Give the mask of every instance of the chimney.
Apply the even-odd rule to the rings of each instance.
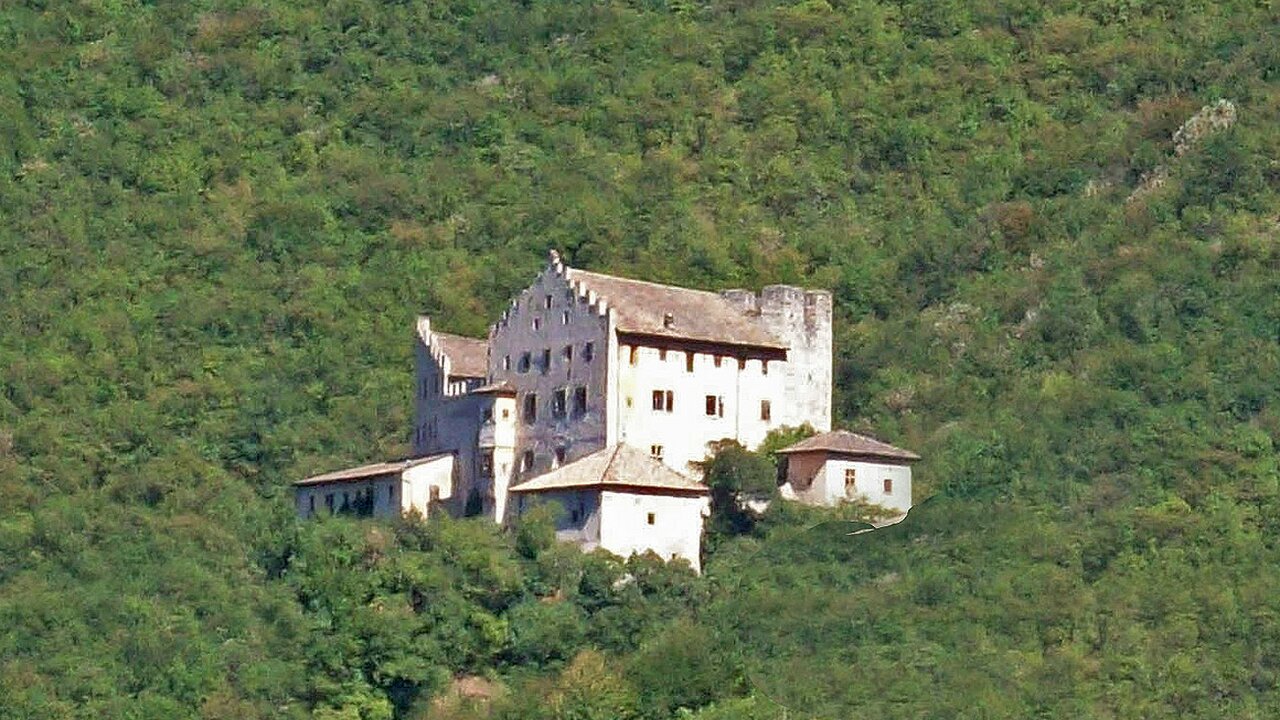
[[[664,329],[669,329],[673,327],[674,323],[674,317],[672,313],[669,312],[664,314],[663,321],[663,325]]]

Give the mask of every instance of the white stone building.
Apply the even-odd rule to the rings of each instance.
[[[652,551],[665,560],[684,559],[700,572],[700,542],[704,519],[709,513],[709,488],[678,473],[646,453],[621,442],[538,476],[512,488],[514,511],[518,516],[540,502],[555,502],[563,509],[557,519],[556,534],[558,540],[577,543],[587,550],[602,548],[622,557]]]
[[[830,428],[832,377],[831,293],[771,285],[758,294],[740,290],[715,293],[621,278],[565,267],[553,251],[546,267],[491,327],[485,350],[485,373],[480,370],[481,343],[431,331],[428,318],[418,324],[418,386],[415,437],[415,453],[456,452],[459,459],[459,503],[502,521],[508,513],[506,494],[514,485],[622,442],[648,453],[680,473],[696,472],[690,463],[704,460],[711,442],[729,438],[754,448],[771,429],[808,423],[821,431]],[[514,400],[515,414],[507,417],[489,408],[496,397]]]
[[[295,482],[295,502],[299,517],[308,518],[320,513],[384,517],[416,512],[427,518],[433,506],[450,498],[454,484],[454,455],[447,453],[399,461],[376,463],[318,475]]]
[[[561,536],[624,554],[646,550],[687,558],[697,567],[706,489],[689,479],[713,442],[730,439],[755,448],[772,429],[808,424],[823,432],[831,427],[832,367],[832,302],[830,292],[772,285],[757,293],[741,290],[709,292],[616,277],[565,267],[554,250],[542,272],[513,300],[483,341],[437,332],[425,316],[417,322],[414,455],[454,457],[452,486],[440,491],[438,503],[455,515],[483,515],[502,523],[518,513],[511,496],[566,500],[583,515]],[[652,468],[661,463],[670,471],[665,477]],[[637,451],[655,462],[635,461]]]
[[[831,506],[846,501],[860,501],[904,514],[912,507],[911,464],[921,458],[914,453],[865,436],[842,430],[815,435],[778,452],[786,459],[785,482],[781,489],[781,496],[814,504]]]

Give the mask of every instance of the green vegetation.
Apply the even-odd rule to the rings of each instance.
[[[797,717],[1274,717],[1280,703],[1280,467],[1280,37],[1275,3],[1126,0],[607,2],[120,2],[46,0],[0,6],[0,718],[777,718],[786,702]],[[741,535],[716,536],[703,578],[638,559],[625,565],[553,545],[543,524],[505,535],[474,521],[389,525],[342,518],[300,526],[291,516],[288,482],[308,473],[407,450],[412,317],[429,312],[443,329],[475,334],[537,270],[550,246],[578,267],[711,288],[786,282],[833,288],[837,307],[837,419],[921,452],[919,497],[939,493],[900,527],[851,537],[837,524],[798,535],[821,514],[778,505]],[[1201,120],[1173,139],[1201,107],[1229,99],[1235,120]],[[487,710],[464,698],[459,676],[493,691]]]

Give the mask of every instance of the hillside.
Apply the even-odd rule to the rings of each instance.
[[[1280,467],[1280,18],[1274,3],[1141,0],[806,2],[278,2],[47,2],[0,6],[0,718],[535,717],[751,718],[796,717],[1272,717],[1280,703]],[[474,335],[536,271],[551,246],[576,267],[710,289],[794,282],[835,292],[838,421],[919,450],[923,505],[902,527],[849,539],[814,514],[781,507],[747,535],[718,538],[704,578],[634,560],[629,567],[552,546],[536,522],[510,535],[471,522],[297,525],[288,503],[288,482],[315,471],[408,451],[413,316],[429,312],[443,330]],[[486,676],[502,696],[485,712],[446,698],[453,676]]]

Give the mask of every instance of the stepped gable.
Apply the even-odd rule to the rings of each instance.
[[[440,453],[431,455],[401,460],[373,463],[326,473],[302,479],[294,482],[294,486],[303,486],[341,481],[351,481],[392,474],[397,474],[409,469],[450,455],[452,453]]]
[[[435,336],[440,342],[443,351],[450,361],[451,376],[473,378],[486,378],[488,371],[488,340],[471,338],[447,333],[435,332]]]
[[[591,454],[510,488],[510,492],[535,492],[565,489],[637,489],[680,494],[710,494],[708,487],[681,474],[636,448],[621,443]]]
[[[821,451],[855,456],[879,458],[900,461],[915,461],[921,458],[915,453],[859,434],[844,430],[835,430],[811,437],[778,451],[782,454]]]
[[[618,277],[565,267],[565,277],[582,293],[589,291],[602,298],[614,312],[618,332],[654,337],[786,350],[788,346],[767,330],[757,317],[744,313],[722,294]]]

